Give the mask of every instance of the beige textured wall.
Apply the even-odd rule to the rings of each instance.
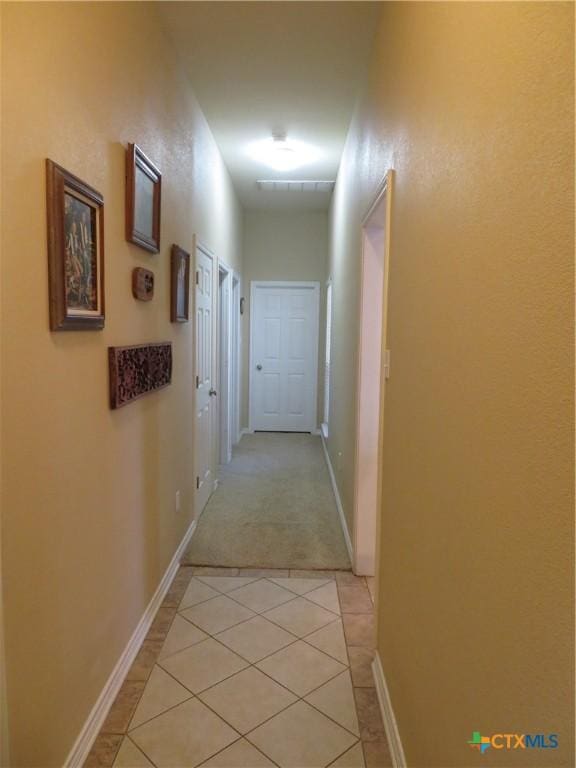
[[[249,419],[249,387],[250,307],[250,280],[316,281],[320,283],[320,318],[318,384],[318,424],[323,412],[323,374],[322,367],[324,356],[326,287],[328,254],[328,215],[326,211],[250,211],[245,212],[244,227],[244,276],[243,291],[246,301],[245,313],[243,317],[243,397],[242,424],[247,428]]]
[[[6,689],[5,654],[4,637],[3,594],[2,547],[2,501],[1,497],[2,479],[2,444],[0,439],[0,767],[7,768],[9,759],[8,746],[8,727]],[[0,404],[2,397],[2,338],[0,333]],[[2,276],[1,272],[2,252],[0,243],[0,318],[2,314]],[[0,62],[2,53],[2,14],[0,9]],[[0,229],[2,225],[2,192],[0,184]],[[2,120],[0,114],[0,147],[2,138]],[[0,76],[0,100],[2,91],[2,82]],[[0,435],[1,433],[1,419],[2,415],[0,410]]]
[[[3,3],[2,280],[3,403],[3,544],[12,766],[61,766],[194,516],[192,407],[193,327],[169,323],[169,251],[173,241],[191,250],[194,233],[232,267],[240,267],[242,217],[229,178],[204,119],[149,3]],[[49,333],[48,314],[44,160],[48,156],[98,189],[105,197],[106,327],[102,332]],[[171,339],[175,356],[172,386],[113,413],[107,406],[107,346]],[[134,140],[157,162],[163,173],[162,251],[154,256],[124,241],[124,147]],[[157,295],[149,305],[133,300],[130,285],[132,268],[141,265],[155,270]],[[181,490],[182,512],[175,514],[175,490]]]
[[[490,751],[481,761],[492,766],[573,766],[573,344],[573,3],[384,3],[368,87],[351,128],[333,204],[331,259],[335,299],[334,408],[330,448],[348,514],[351,506],[355,382],[351,362],[356,358],[356,317],[361,216],[388,167],[397,171],[392,216],[388,344],[391,350],[391,374],[386,394],[378,645],[409,766],[427,768],[472,765],[478,760],[466,743],[473,731],[559,734],[560,750]]]

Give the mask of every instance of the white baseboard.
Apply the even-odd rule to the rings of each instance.
[[[406,768],[407,765],[401,740],[394,713],[379,654],[376,652],[372,667],[373,675],[375,682],[376,690],[383,721],[392,758],[393,768]]]
[[[339,515],[341,525],[344,537],[351,563],[354,564],[354,559],[352,543],[347,524],[342,504],[333,469],[329,455],[324,437],[321,434],[321,439],[325,457],[331,481],[333,491]]]
[[[241,437],[248,434],[253,434],[254,432],[255,431],[249,428],[243,428],[240,433]]]
[[[197,521],[193,521],[186,532],[149,604],[103,689],[64,764],[64,768],[81,768],[85,761],[130,667],[136,656],[158,610],[171,584],[180,564],[180,560],[195,530]]]

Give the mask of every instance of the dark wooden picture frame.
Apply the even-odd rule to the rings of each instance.
[[[131,242],[152,253],[158,253],[160,249],[161,180],[161,172],[136,144],[129,144],[126,154],[126,239]]]
[[[187,322],[189,318],[190,265],[190,254],[174,243],[171,250],[171,322]]]
[[[93,188],[48,158],[46,164],[47,219],[50,329],[54,331],[65,330],[97,330],[104,328],[105,314],[104,270],[104,201],[102,195]]]

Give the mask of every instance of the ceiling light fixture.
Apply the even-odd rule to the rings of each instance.
[[[331,192],[335,185],[335,181],[331,180],[312,180],[276,179],[256,180],[256,187],[261,191],[268,191],[307,192]]]
[[[251,143],[246,149],[246,153],[250,158],[271,168],[278,171],[290,171],[311,163],[319,157],[319,153],[316,148],[302,142],[286,139],[285,135],[276,135],[270,138]]]

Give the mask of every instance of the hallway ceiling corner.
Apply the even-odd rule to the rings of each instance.
[[[357,97],[365,77],[381,6],[381,2],[244,2],[164,2],[158,5],[160,16],[181,57],[195,92],[228,168],[241,202],[246,209],[327,209],[330,200],[331,190],[272,190],[257,186],[257,180],[334,180]],[[275,131],[285,132],[289,139],[307,143],[318,150],[318,157],[307,165],[292,171],[275,171],[249,157],[247,147],[253,142],[271,137]]]

